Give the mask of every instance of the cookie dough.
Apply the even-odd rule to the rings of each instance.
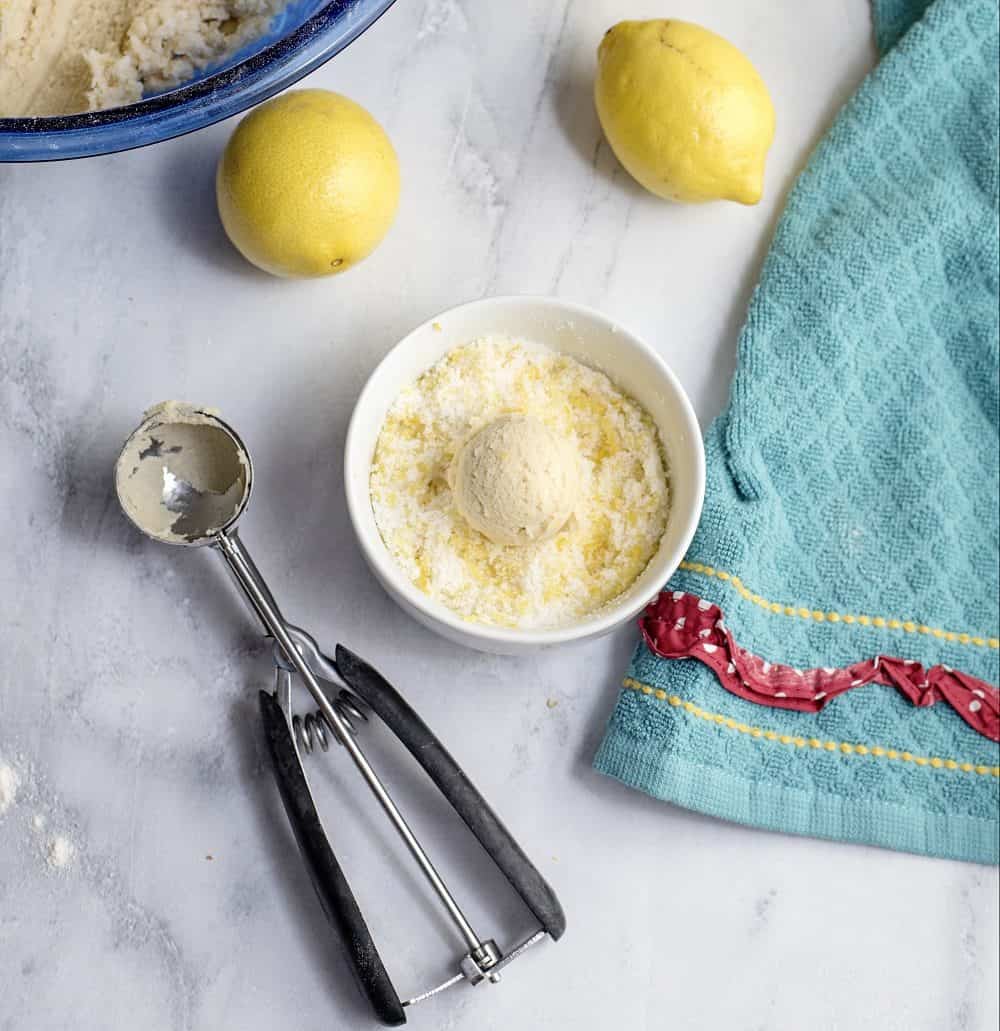
[[[506,545],[524,545],[552,537],[566,524],[576,504],[579,490],[579,458],[570,443],[537,419],[518,414],[507,414],[490,421],[471,437],[458,452],[449,471],[449,481],[458,510],[470,525],[495,543]]]
[[[146,93],[157,93],[184,83],[200,70],[225,58],[265,31],[271,18],[283,5],[283,0],[4,0],[0,5],[0,117],[49,116],[98,110],[134,103]]]

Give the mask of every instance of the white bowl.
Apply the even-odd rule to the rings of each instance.
[[[396,345],[374,370],[357,401],[348,429],[345,454],[345,489],[350,518],[367,563],[390,595],[412,616],[447,639],[483,651],[504,654],[522,654],[551,645],[597,637],[637,615],[673,574],[688,548],[700,516],[704,492],[704,453],[699,426],[690,402],[672,371],[653,349],[597,311],[553,298],[512,296],[482,299],[456,307],[425,322]],[[657,552],[637,581],[614,602],[572,624],[551,629],[511,629],[467,621],[418,589],[394,560],[382,540],[375,521],[369,493],[370,467],[384,418],[400,391],[454,347],[483,336],[499,334],[522,338],[568,354],[608,375],[615,384],[637,400],[656,421],[669,464],[671,502],[667,527]]]

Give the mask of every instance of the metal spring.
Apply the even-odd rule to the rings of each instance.
[[[321,711],[317,710],[307,713],[303,718],[295,714],[292,719],[293,729],[300,746],[307,754],[311,754],[317,745],[325,752],[329,749],[329,740],[331,736],[340,744],[339,738]],[[331,704],[341,718],[352,735],[358,735],[358,724],[368,721],[368,717],[361,707],[363,703],[359,698],[347,689],[341,689]]]

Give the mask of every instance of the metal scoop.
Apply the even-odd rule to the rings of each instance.
[[[213,412],[169,401],[151,410],[124,445],[116,466],[116,490],[122,508],[139,530],[158,541],[188,546],[210,545],[219,551],[268,636],[275,640],[276,692],[261,692],[261,707],[282,798],[325,911],[341,935],[357,979],[380,1020],[393,1026],[405,1022],[404,1008],[456,983],[499,980],[499,970],[547,934],[557,940],[566,924],[556,896],[454,760],[397,691],[360,658],[338,644],[334,660],[323,654],[311,634],[288,623],[236,530],[236,523],[248,504],[253,485],[253,466],[248,450],[234,430]],[[325,725],[345,748],[431,886],[468,949],[457,973],[438,987],[401,1002],[385,970],[350,888],[333,854],[314,805],[299,750],[310,751],[317,740],[326,750]],[[539,921],[541,929],[504,955],[493,940],[479,938],[356,741],[354,719],[367,719],[358,707],[358,695],[394,732],[450,802]],[[319,710],[301,720],[291,712],[291,672],[300,674]],[[319,681],[332,684],[338,696],[332,701]],[[341,680],[353,691],[340,690]]]

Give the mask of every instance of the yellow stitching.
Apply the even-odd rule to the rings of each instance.
[[[681,561],[680,569],[727,582],[745,599],[771,612],[812,621],[854,624],[927,635],[954,643],[1000,649],[1000,638],[993,637],[986,638],[964,632],[949,631],[895,618],[827,612],[772,602],[750,591],[737,576],[697,562]]]
[[[908,751],[900,751],[884,747],[793,736],[741,723],[723,715],[702,710],[693,703],[632,678],[624,678],[623,687],[666,701],[673,707],[682,709],[693,716],[751,737],[801,748],[807,747],[848,756],[868,756],[911,763],[921,767],[936,770],[971,772],[1000,778],[1000,766],[975,765],[950,759],[932,758],[914,755]]]

